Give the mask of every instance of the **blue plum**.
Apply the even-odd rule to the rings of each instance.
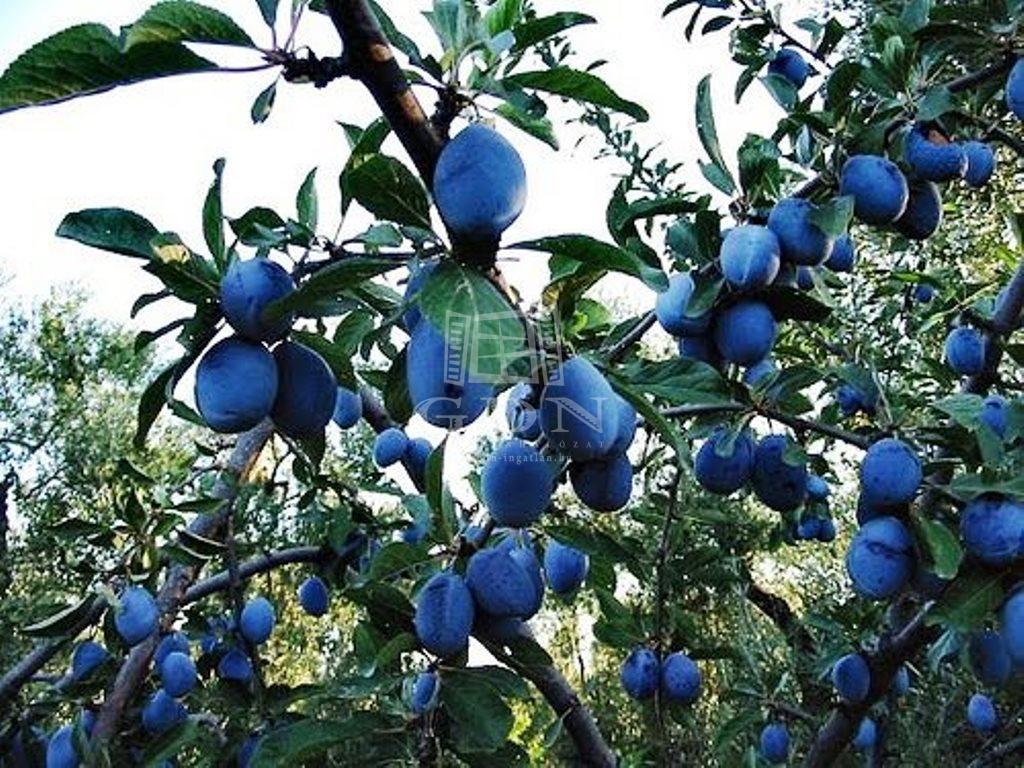
[[[846,161],[841,173],[840,195],[853,197],[855,214],[858,219],[867,224],[878,226],[890,224],[900,218],[906,208],[909,196],[909,188],[906,178],[896,165],[883,157],[872,155],[854,155]]]
[[[647,699],[654,695],[660,684],[661,665],[657,656],[651,649],[644,647],[637,647],[632,650],[623,663],[620,672],[620,681],[627,694],[632,698],[639,700]]]
[[[768,69],[769,74],[777,75],[786,79],[798,90],[803,87],[810,73],[810,67],[798,51],[787,47],[779,50],[769,64]]]
[[[391,427],[378,434],[373,445],[373,458],[378,467],[384,468],[392,466],[403,459],[409,443],[407,436],[402,430],[396,427]]]
[[[157,631],[159,618],[159,609],[153,597],[144,587],[129,587],[120,595],[120,604],[115,612],[115,626],[119,634],[127,645],[134,646],[140,643]]]
[[[828,484],[823,478],[816,474],[809,474],[807,481],[807,492],[810,499],[818,501],[824,501],[830,496],[830,489]]]
[[[897,231],[909,239],[917,241],[925,241],[937,232],[942,223],[943,215],[941,194],[937,184],[929,181],[915,181],[910,185],[907,205],[904,212],[894,225]]]
[[[1011,112],[1020,120],[1024,121],[1024,58],[1019,58],[1011,70],[1006,82],[1005,92],[1007,105]]]
[[[916,175],[922,179],[934,182],[946,182],[963,177],[968,168],[968,157],[962,145],[950,141],[942,134],[926,125],[918,123],[907,134],[904,157]]]
[[[428,320],[423,320],[415,327],[407,349],[407,380],[410,399],[417,413],[431,425],[451,430],[461,429],[476,420],[485,410],[493,395],[493,387],[465,364],[466,357],[460,347],[460,342],[449,340]]]
[[[235,336],[218,342],[203,355],[196,370],[195,397],[200,414],[210,428],[222,433],[238,433],[252,428],[270,414],[278,391],[278,372],[274,357],[261,345]]]
[[[1006,601],[1000,611],[1000,629],[1006,649],[1016,667],[1024,666],[1024,589],[1018,587]]]
[[[478,122],[467,127],[446,144],[438,159],[433,182],[434,198],[442,218],[454,237],[458,240],[488,244],[500,238],[502,234],[520,215],[525,205],[527,192],[526,171],[520,156],[512,145],[496,131]]]
[[[275,320],[265,319],[264,312],[268,305],[291,294],[295,289],[295,282],[284,268],[266,258],[254,258],[249,260],[233,262],[224,275],[220,287],[220,304],[222,313],[229,324],[239,335],[252,341],[263,342],[274,342],[284,337],[292,326],[294,314],[286,314]]]
[[[413,479],[419,482],[425,482],[426,465],[433,450],[433,446],[430,441],[424,438],[416,438],[408,441],[404,454],[404,459],[408,464]]]
[[[935,290],[933,286],[927,283],[920,283],[915,286],[913,294],[914,300],[922,304],[929,304],[935,298]]]
[[[278,389],[271,413],[272,420],[279,431],[285,435],[297,439],[313,437],[321,433],[333,417],[337,398],[337,384],[335,376],[326,362],[317,352],[301,344],[285,341],[278,345],[273,352],[278,372]]]
[[[544,591],[544,580],[541,565],[528,534],[521,543],[516,543],[515,537],[509,537],[499,547],[506,550],[512,558],[527,572],[534,589],[534,598],[526,613],[517,617],[526,620],[531,618],[539,611],[543,603]]]
[[[554,540],[549,540],[544,555],[544,571],[549,585],[553,592],[562,595],[570,594],[579,588],[586,578],[589,570],[589,559],[588,555],[570,546],[562,544]]]
[[[449,571],[434,574],[418,595],[415,611],[414,622],[417,637],[426,650],[442,658],[454,655],[466,649],[474,618],[474,603],[472,594],[461,576]]]
[[[579,500],[591,509],[601,512],[612,512],[624,508],[629,502],[632,493],[633,467],[628,457],[621,453],[604,458],[583,462],[575,462],[570,465],[569,473],[572,486]]]
[[[189,655],[191,650],[188,637],[182,632],[176,631],[163,636],[154,653],[153,660],[154,666],[158,668],[169,654],[176,651]]]
[[[762,439],[755,450],[751,481],[752,487],[759,500],[771,509],[781,512],[788,512],[796,509],[804,503],[807,493],[807,467],[804,461],[793,462],[787,460],[787,454],[790,444],[789,438],[784,435],[770,435]]]
[[[608,455],[625,454],[632,445],[635,438],[637,427],[637,413],[634,407],[621,396],[616,395],[615,404],[618,411],[618,428],[616,437],[608,451]]]
[[[689,304],[695,291],[695,283],[689,273],[677,273],[670,277],[668,290],[658,294],[655,305],[655,316],[666,332],[674,336],[681,337],[700,335],[708,330],[711,318],[708,312],[692,316],[688,314]]]
[[[837,389],[835,395],[836,402],[844,416],[851,417],[862,411],[868,414],[874,413],[877,395],[870,396],[854,385],[847,383],[843,383]]]
[[[836,528],[834,520],[832,518],[826,517],[821,520],[818,533],[818,540],[823,543],[830,543],[834,541],[836,537]]]
[[[1006,683],[1012,673],[1013,663],[1002,635],[992,630],[973,632],[969,639],[967,647],[967,656],[971,669],[980,682],[986,686],[997,687]]]
[[[436,708],[439,696],[440,682],[438,675],[431,671],[423,671],[418,674],[414,682],[410,699],[410,705],[414,714],[421,715]]]
[[[71,658],[71,678],[77,682],[86,679],[109,658],[110,654],[102,645],[93,641],[85,641],[76,646]]]
[[[800,290],[809,291],[814,288],[814,277],[817,270],[815,268],[804,266],[800,266],[797,270],[797,286]]]
[[[882,600],[890,598],[902,589],[914,572],[914,561],[913,540],[903,523],[892,517],[879,517],[865,523],[853,538],[846,559],[847,570],[856,591],[867,599]]]
[[[961,517],[961,533],[968,552],[980,561],[993,566],[1004,566],[1018,561],[1024,553],[1024,503],[998,494],[985,494],[972,500],[964,507]]]
[[[980,416],[980,421],[989,426],[996,435],[1001,438],[1005,437],[1008,424],[1008,406],[1006,400],[1002,397],[998,395],[991,395],[985,398]]]
[[[821,521],[819,517],[807,516],[802,519],[798,525],[797,530],[797,538],[807,541],[817,540],[821,530]]]
[[[320,617],[327,613],[329,606],[329,592],[326,584],[321,578],[314,576],[305,580],[298,589],[298,596],[300,604],[304,611],[311,616]]]
[[[689,704],[696,700],[700,692],[702,679],[699,668],[695,662],[686,655],[680,652],[675,652],[668,655],[661,665],[660,686],[665,700],[671,703]]]
[[[788,760],[790,745],[790,736],[785,725],[778,723],[772,723],[765,726],[760,735],[760,753],[762,758],[770,764],[775,765],[783,764]]]
[[[499,526],[519,528],[528,526],[537,521],[550,504],[554,486],[554,469],[550,461],[532,445],[514,437],[500,444],[487,460],[481,472],[481,497],[490,514]]]
[[[998,715],[994,705],[990,698],[984,694],[976,693],[969,699],[967,710],[967,721],[974,729],[982,733],[990,733],[998,727],[999,721]]]
[[[867,751],[873,748],[877,741],[877,725],[871,718],[865,717],[860,724],[852,742],[853,747],[860,751]]]
[[[964,178],[967,184],[975,188],[982,188],[989,182],[995,170],[996,164],[996,157],[991,145],[978,141],[969,141],[962,146],[969,162]]]
[[[892,680],[891,687],[892,692],[899,696],[905,695],[909,692],[911,685],[910,673],[906,664],[901,664]]]
[[[261,596],[248,601],[242,610],[239,623],[242,636],[249,642],[255,645],[260,645],[268,640],[276,623],[276,615],[272,604],[265,598]]]
[[[574,357],[562,363],[543,390],[540,402],[541,427],[552,448],[575,461],[586,461],[606,456],[619,436],[619,409],[616,394],[605,378],[592,363],[582,357]]]
[[[694,462],[694,471],[698,483],[708,491],[717,494],[730,494],[746,485],[750,477],[753,468],[755,444],[751,434],[745,430],[736,435],[730,446],[729,438],[733,431],[723,427],[718,427],[703,444],[698,452]]]
[[[221,658],[218,663],[217,673],[220,678],[246,685],[253,677],[253,667],[248,655],[238,648],[230,648]]]
[[[979,374],[984,368],[986,353],[986,346],[985,338],[980,331],[972,327],[961,326],[952,330],[946,340],[944,350],[947,363],[951,370],[959,376],[971,376]]]
[[[527,617],[536,612],[537,586],[530,563],[521,561],[519,557],[513,557],[513,547],[495,547],[478,551],[470,559],[466,575],[466,580],[476,605],[481,610],[494,617]]]
[[[831,674],[832,683],[840,698],[847,703],[859,703],[867,697],[871,682],[870,670],[864,657],[860,654],[849,654],[839,659],[833,667]]]
[[[521,382],[511,389],[506,406],[506,418],[514,436],[524,440],[533,441],[540,437],[541,431],[539,413],[537,409],[537,392],[531,384],[525,382]]]
[[[836,273],[849,273],[853,271],[857,259],[856,248],[853,240],[849,234],[843,234],[835,240],[831,254],[825,263],[826,267]]]
[[[163,689],[158,689],[148,700],[142,710],[142,723],[146,732],[152,735],[161,735],[187,719],[187,711],[183,704],[175,699]]]
[[[362,418],[362,400],[359,394],[344,387],[338,386],[332,418],[337,425],[343,429],[348,429],[354,426]]]
[[[702,362],[716,368],[721,367],[722,359],[712,338],[706,334],[698,336],[687,336],[680,339],[678,346],[680,357],[686,359]]]
[[[747,368],[743,375],[743,382],[749,387],[755,387],[763,381],[774,375],[778,372],[778,368],[774,360],[770,357],[767,357],[762,360]]]
[[[777,324],[768,306],[762,302],[745,300],[726,308],[716,318],[714,325],[714,338],[716,347],[723,358],[729,362],[744,366],[753,365],[768,356],[774,344],[777,333]]]
[[[438,266],[439,261],[433,260],[431,261],[419,262],[410,266],[410,273],[404,295],[404,300],[407,307],[402,316],[403,326],[411,334],[422,318],[422,313],[416,299],[430,276]]]
[[[46,748],[46,768],[77,768],[81,763],[74,744],[74,726],[70,724],[61,727],[51,736]]]
[[[922,481],[922,468],[920,460],[912,448],[902,441],[894,438],[885,438],[874,443],[868,448],[860,469],[861,492],[866,502],[876,507],[889,507],[907,504],[913,500]]]
[[[769,286],[777,275],[780,265],[781,252],[779,240],[770,229],[756,225],[742,225],[731,230],[724,240],[719,257],[722,273],[726,280],[734,289],[742,291],[752,291]]]
[[[834,246],[834,239],[819,228],[813,221],[815,206],[807,200],[793,197],[780,200],[771,210],[768,217],[768,228],[777,236],[781,249],[782,258],[789,263],[800,266],[819,266],[828,260]]]
[[[197,680],[197,674],[195,664],[187,654],[179,651],[170,652],[159,666],[159,672],[163,688],[168,694],[174,697],[181,697],[187,694],[195,687]]]

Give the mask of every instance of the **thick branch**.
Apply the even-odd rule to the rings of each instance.
[[[1024,735],[1013,739],[997,746],[973,760],[968,766],[968,768],[983,768],[986,766],[995,764],[1003,758],[1020,751],[1024,751]]]

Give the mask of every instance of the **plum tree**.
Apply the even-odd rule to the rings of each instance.
[[[156,602],[148,590],[142,587],[129,587],[119,596],[119,602],[114,619],[116,628],[123,641],[130,646],[137,645],[157,631],[159,618],[159,610]]]
[[[264,597],[260,596],[249,600],[242,609],[239,619],[239,628],[242,635],[248,642],[254,645],[261,645],[269,639],[276,623],[276,614],[272,604]]]
[[[941,225],[943,216],[941,194],[936,184],[930,181],[915,181],[910,184],[908,202],[903,213],[895,223],[896,230],[911,240],[921,241],[926,240],[936,233]]]
[[[790,745],[790,736],[787,727],[780,723],[769,723],[763,729],[760,736],[760,755],[768,764],[777,765],[785,763],[789,759]]]
[[[702,679],[698,665],[689,657],[681,652],[673,652],[667,656],[661,664],[660,681],[660,689],[665,700],[670,703],[689,704],[696,700],[700,692]]]
[[[209,349],[200,361],[196,371],[195,398],[200,413],[208,426],[218,432],[236,433],[251,429],[270,414],[278,393],[278,370],[273,356],[260,344],[233,337],[219,342]]]
[[[159,665],[159,672],[163,689],[172,697],[179,698],[186,695],[195,687],[197,680],[197,673],[195,665],[189,655],[180,651],[173,651],[167,655]]]
[[[860,221],[870,225],[880,226],[895,223],[905,211],[909,197],[909,189],[907,179],[896,165],[885,158],[873,155],[854,155],[848,159],[842,169],[840,194],[853,197],[855,214]]]
[[[275,425],[281,433],[293,438],[305,438],[320,434],[333,417],[337,398],[337,382],[327,363],[317,352],[299,343],[286,341],[275,347],[273,354],[278,373],[278,389],[271,411],[271,417]]]
[[[338,386],[332,419],[341,429],[348,429],[354,426],[362,417],[362,400],[358,393],[341,386]]]
[[[286,314],[277,319],[268,319],[265,312],[272,303],[288,296],[295,291],[295,284],[291,275],[280,265],[265,258],[256,258],[244,261],[238,260],[233,262],[223,276],[220,286],[220,306],[225,319],[238,335],[254,342],[273,342],[285,337],[294,322],[294,315]]]
[[[846,559],[847,570],[856,591],[869,599],[882,600],[893,596],[905,585],[912,575],[914,566],[913,541],[905,526],[894,517],[878,517],[864,523],[852,540]]]
[[[944,348],[946,361],[952,371],[960,376],[970,376],[978,374],[984,367],[986,351],[984,339],[977,329],[967,326],[961,326],[952,330],[947,337]]]
[[[326,614],[329,608],[329,592],[327,586],[321,578],[314,576],[306,579],[300,586],[298,592],[299,601],[304,611],[311,616],[320,617]]]
[[[448,359],[458,351],[450,347],[444,335],[428,320],[423,320],[416,325],[407,348],[407,385],[410,398],[418,414],[432,425],[448,429],[460,429],[472,423],[483,414],[493,395],[493,387],[466,367],[453,376]]]
[[[415,714],[422,715],[436,708],[438,702],[440,687],[440,679],[436,672],[430,671],[424,671],[417,675],[414,682],[410,699],[410,707]]]
[[[527,192],[526,171],[518,152],[507,140],[494,130],[477,122],[464,129],[447,144],[438,158],[433,187],[435,201],[448,229],[462,240],[486,243],[497,239],[521,214],[525,205]]]
[[[998,727],[999,721],[995,707],[990,698],[980,693],[975,693],[970,698],[967,708],[967,720],[971,727],[982,733],[990,733]]]
[[[770,352],[775,342],[777,334],[777,324],[768,306],[761,302],[749,300],[745,300],[725,309],[714,320],[714,339],[717,350],[725,360],[740,365],[753,365],[766,357]]]
[[[544,388],[540,400],[540,419],[542,431],[553,449],[579,463],[607,456],[619,435],[619,409],[614,391],[606,379],[590,361],[580,357],[574,357],[562,363]]]
[[[644,700],[652,697],[659,688],[661,673],[661,665],[657,656],[654,651],[646,647],[635,647],[629,654],[623,662],[620,672],[620,680],[623,688],[629,696],[637,700]]]
[[[730,231],[723,241],[719,257],[722,273],[728,283],[734,288],[741,291],[751,291],[769,286],[777,275],[780,265],[781,252],[779,240],[769,228],[753,225],[743,225]],[[680,327],[677,323],[673,327]]]
[[[801,198],[786,198],[779,201],[772,209],[768,217],[767,226],[777,236],[781,249],[782,256],[786,261],[799,266],[817,266],[825,263],[831,254],[834,244],[834,239],[821,230],[814,222],[815,205]]]
[[[578,590],[585,580],[589,570],[589,557],[583,552],[554,540],[550,540],[545,547],[543,566],[548,585],[554,593],[561,595],[569,595]]]
[[[979,496],[966,504],[961,513],[961,534],[967,550],[974,557],[987,564],[995,566],[1005,565],[1018,561],[1024,554],[1024,503],[999,494],[991,493]]]
[[[931,125],[919,123],[910,129],[906,138],[905,159],[917,176],[925,180],[935,182],[946,182],[963,177],[968,170],[968,157],[963,146],[950,140]],[[913,200],[913,188],[910,199]]]
[[[788,47],[784,47],[778,51],[769,64],[768,70],[769,74],[781,76],[787,80],[798,90],[802,88],[806,82],[810,73],[810,67],[798,51]]]
[[[632,494],[634,471],[629,457],[623,454],[615,454],[604,458],[581,462],[574,462],[570,465],[569,474],[572,487],[580,501],[593,510],[600,512],[611,512],[619,510],[627,505]]]
[[[746,431],[734,434],[721,426],[713,432],[700,448],[694,461],[695,479],[708,491],[718,494],[729,494],[745,486],[749,480],[753,469],[755,449],[755,442],[750,433]]]
[[[916,495],[922,481],[922,469],[920,460],[912,448],[904,442],[895,438],[886,438],[874,443],[868,448],[861,465],[860,473],[861,493],[866,503],[881,508],[891,507],[910,503]]]
[[[521,528],[535,523],[549,506],[554,488],[554,471],[550,462],[532,445],[516,437],[500,444],[487,460],[481,474],[481,492],[483,500],[490,514],[498,524],[506,527]]]
[[[384,468],[389,467],[401,461],[405,454],[409,444],[409,440],[404,431],[394,426],[378,434],[375,440],[373,448],[373,458],[378,467]]]
[[[987,686],[997,687],[1006,683],[1010,677],[1013,664],[1002,635],[992,630],[985,630],[971,635],[967,648],[970,667],[980,682]]]
[[[81,681],[86,679],[111,656],[102,645],[93,641],[86,641],[77,645],[72,655],[71,668],[71,677],[76,681]]]
[[[807,467],[802,457],[789,455],[793,445],[787,435],[768,435],[761,440],[755,449],[751,476],[751,486],[758,499],[771,509],[781,512],[787,512],[797,509],[803,504],[807,494]]]
[[[184,705],[163,689],[159,689],[151,696],[142,710],[141,717],[143,726],[148,734],[155,735],[163,734],[183,721],[187,718],[187,711]]]
[[[428,581],[420,592],[416,604],[414,621],[417,638],[426,650],[442,658],[453,656],[465,650],[474,620],[474,603],[472,594],[462,577],[452,572],[438,572]]]
[[[832,683],[841,699],[849,703],[857,703],[862,701],[867,697],[870,687],[871,680],[869,667],[862,654],[849,654],[839,659],[833,666],[831,674]]]

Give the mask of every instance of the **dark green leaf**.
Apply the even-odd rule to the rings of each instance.
[[[354,287],[367,280],[402,266],[398,261],[366,257],[354,257],[339,261],[318,271],[291,294],[268,306],[264,316],[269,319],[281,317],[292,311],[302,311],[323,299],[335,296],[343,290]]]
[[[344,126],[351,145],[351,152],[339,178],[342,201],[341,208],[342,214],[346,213],[352,201],[353,197],[350,178],[354,170],[368,158],[376,155],[390,132],[390,126],[384,118],[378,118],[364,130],[354,126]]]
[[[258,6],[262,16],[267,26],[273,28],[276,22],[279,0],[256,0]]]
[[[512,49],[513,53],[519,53],[534,45],[575,26],[596,23],[596,19],[586,14],[573,12],[563,12],[526,21],[516,26],[513,30],[516,41]]]
[[[251,108],[251,119],[254,124],[261,124],[269,118],[276,99],[277,87],[277,81],[275,80],[256,97]]]
[[[89,614],[96,598],[90,594],[77,603],[66,608],[38,622],[23,628],[25,634],[35,637],[56,637],[64,634],[79,623]]]
[[[190,42],[239,46],[252,48],[256,46],[247,33],[223,12],[188,0],[166,0],[152,6],[132,25],[123,34],[123,47],[127,51],[139,44]]]
[[[298,765],[311,763],[326,764],[324,760],[312,760],[324,756],[333,748],[369,737],[393,725],[384,715],[360,710],[344,721],[328,721],[305,719],[275,728],[261,738],[249,764],[251,768],[278,768],[284,765]]]
[[[958,541],[957,536],[941,523],[916,515],[912,518],[919,535],[919,540],[923,541],[933,567],[933,572],[943,579],[951,579],[956,576],[964,556],[963,550]]]
[[[660,292],[668,289],[668,281],[664,272],[645,263],[634,253],[585,235],[566,235],[519,243],[510,247],[545,252],[576,262],[581,267],[600,270],[616,271],[636,277],[655,290]],[[568,272],[558,277],[568,277],[575,273],[577,267],[570,267]]]
[[[559,143],[550,120],[545,117],[535,117],[511,103],[505,102],[495,107],[495,112],[517,128],[547,144],[554,149],[559,149]]]
[[[226,264],[227,252],[223,221],[222,194],[222,177],[225,163],[224,159],[218,159],[213,166],[215,178],[207,195],[203,210],[203,229],[205,241],[218,268],[222,270]]]
[[[160,234],[155,226],[138,214],[119,208],[99,208],[67,214],[56,232],[57,236],[73,240],[89,246],[128,256],[152,260],[154,253],[151,243]]]
[[[718,184],[710,178],[708,179],[727,194],[731,194],[735,189],[735,183],[729,171],[723,158],[715,124],[714,113],[710,87],[710,75],[707,75],[699,82],[695,107],[696,123],[699,138],[704,148],[717,170]]]
[[[297,194],[296,202],[298,221],[311,230],[315,230],[318,223],[318,199],[315,184],[317,169],[313,168],[307,175]]]
[[[649,117],[647,111],[641,106],[618,96],[604,81],[592,74],[565,67],[556,67],[546,70],[518,73],[505,78],[504,82],[517,87],[542,91],[578,101],[605,107],[621,112],[632,117],[639,122],[645,122]]]
[[[423,228],[429,230],[431,226],[427,193],[419,179],[406,166],[396,159],[379,154],[370,156],[350,170],[346,175],[347,189],[355,200],[371,213],[382,219]]]
[[[444,683],[441,687],[441,699],[451,721],[455,746],[459,751],[474,752],[491,752],[505,744],[514,722],[513,714],[494,686],[477,675],[454,669],[450,674],[446,674]]]
[[[1004,591],[1001,585],[1001,574],[982,571],[962,575],[945,591],[928,617],[928,624],[939,623],[962,632],[968,632],[981,626],[1001,604],[1004,596]]]
[[[810,215],[810,221],[827,235],[831,237],[838,237],[846,233],[853,216],[854,206],[854,199],[850,196],[831,198],[829,201],[820,205],[813,206]]]

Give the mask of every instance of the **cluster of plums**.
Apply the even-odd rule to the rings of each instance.
[[[660,691],[662,702],[684,704],[690,704],[699,696],[702,679],[698,665],[687,655],[679,651],[668,654],[662,661],[654,650],[644,646],[640,646],[633,649],[623,662],[620,672],[620,681],[627,694],[633,699],[644,700],[652,697]]]

